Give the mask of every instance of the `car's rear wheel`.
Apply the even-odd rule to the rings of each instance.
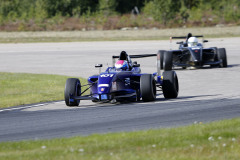
[[[162,87],[163,93],[165,98],[176,98],[178,96],[179,88],[177,75],[175,71],[166,71],[164,72],[163,73],[163,83]]]
[[[156,98],[156,83],[152,75],[150,74],[145,74],[141,76],[140,81],[140,91],[142,96],[142,100],[145,101],[154,101]]]
[[[165,71],[167,71],[172,70],[173,62],[173,55],[171,51],[168,51],[164,53],[163,62],[163,67]]]
[[[79,80],[80,79],[74,78],[68,78],[66,82],[64,95],[65,97],[65,104],[68,106],[78,106],[80,102],[80,100],[78,100],[72,99],[70,100],[71,97],[69,96],[80,96],[81,94],[81,84]]]
[[[222,64],[221,62],[220,67],[227,67],[227,60],[226,49],[224,48],[219,48],[218,50],[218,54],[219,60],[222,60]]]

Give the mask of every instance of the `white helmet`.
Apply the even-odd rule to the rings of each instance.
[[[195,37],[190,37],[188,40],[188,47],[190,47],[197,46],[198,42],[198,39]]]

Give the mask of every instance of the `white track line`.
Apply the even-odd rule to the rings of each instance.
[[[46,104],[39,104],[27,106],[19,107],[13,108],[1,109],[0,112],[9,111],[17,110],[29,108],[34,107],[42,106],[47,104],[49,103],[44,103]]]

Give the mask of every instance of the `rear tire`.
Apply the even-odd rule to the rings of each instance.
[[[65,94],[65,104],[68,106],[78,106],[80,102],[80,100],[75,100],[70,102],[70,95],[75,96],[80,96],[81,94],[81,84],[79,80],[80,79],[74,78],[68,78],[66,82],[64,96]]]
[[[176,98],[178,96],[179,88],[177,75],[175,71],[166,71],[164,72],[163,73],[163,83],[162,87],[163,93],[165,98]]]
[[[222,64],[221,62],[220,67],[225,67],[223,68],[227,67],[227,60],[226,49],[224,48],[219,48],[218,50],[218,54],[219,60],[222,60]]]
[[[171,51],[168,51],[164,53],[163,62],[163,67],[165,71],[169,71],[172,70],[173,62],[173,56]]]
[[[152,75],[150,74],[145,74],[140,77],[140,89],[142,97],[142,100],[145,101],[154,101],[156,98],[156,83]]]

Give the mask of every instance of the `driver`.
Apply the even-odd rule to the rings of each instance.
[[[188,40],[188,47],[192,47],[197,46],[198,43],[198,39],[195,37],[190,37]]]
[[[115,63],[115,68],[118,69],[127,70],[131,70],[132,68],[132,62],[129,55],[124,51],[123,50],[120,54],[118,61]]]
[[[118,71],[118,69],[126,70],[129,70],[129,66],[127,60],[119,60],[115,63],[115,67]]]

